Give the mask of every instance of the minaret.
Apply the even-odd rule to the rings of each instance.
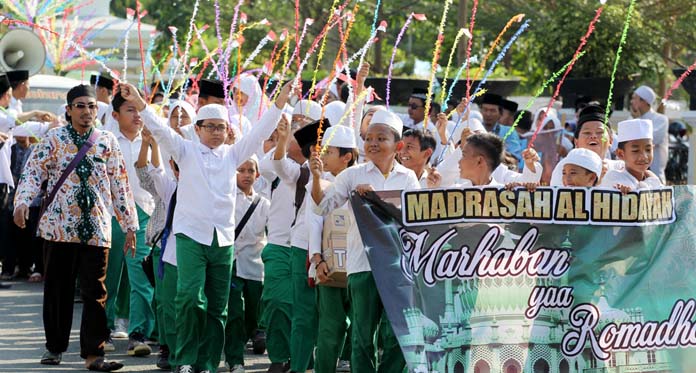
[[[454,292],[452,286],[452,280],[448,278],[445,282],[445,307],[444,314],[443,318],[445,322],[443,326],[448,329],[451,327],[456,327],[456,321],[454,302]]]

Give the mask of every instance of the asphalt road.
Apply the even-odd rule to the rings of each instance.
[[[57,366],[40,365],[39,360],[44,351],[45,342],[42,321],[42,299],[43,289],[42,284],[36,284],[23,282],[12,282],[13,286],[10,290],[0,290],[0,372],[62,372],[85,371],[83,360],[79,356],[79,328],[82,309],[81,304],[75,304],[69,350],[63,354],[63,362]],[[141,358],[126,356],[127,340],[115,340],[116,352],[107,353],[107,359],[124,362],[125,366],[118,372],[165,372],[156,368],[157,353]],[[265,372],[270,363],[266,355],[254,355],[249,352],[245,357],[246,371],[256,373]],[[223,362],[218,372],[226,371]]]

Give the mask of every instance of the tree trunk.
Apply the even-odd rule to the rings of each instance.
[[[457,16],[457,25],[458,29],[467,27],[468,19],[468,0],[459,0],[458,5]],[[462,65],[466,58],[466,45],[468,41],[466,37],[461,39],[457,48],[457,57],[458,65]]]
[[[384,38],[381,38],[375,43],[374,48],[375,58],[371,68],[374,72],[379,74],[383,73],[382,47]]]

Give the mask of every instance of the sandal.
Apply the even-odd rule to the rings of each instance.
[[[101,357],[99,357],[86,367],[88,370],[92,371],[109,372],[121,369],[124,365],[122,363],[114,362],[107,362]]]
[[[41,364],[46,365],[59,365],[62,359],[62,354],[60,353],[53,353],[49,351],[46,351],[43,355],[40,361]]]
[[[42,274],[37,272],[35,272],[31,274],[28,279],[28,282],[33,283],[37,283],[42,282],[43,278],[42,279]]]

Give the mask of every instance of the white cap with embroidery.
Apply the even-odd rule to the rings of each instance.
[[[220,119],[225,121],[229,121],[229,116],[227,108],[221,105],[217,104],[209,104],[200,108],[197,114],[196,119],[198,121],[209,119]]]
[[[323,135],[321,145],[324,146],[330,146],[342,148],[357,148],[354,130],[348,126],[336,125],[330,127],[326,129]]]
[[[618,123],[618,134],[617,139],[619,143],[635,140],[644,139],[653,139],[653,124],[651,120],[643,119],[633,119],[624,121]]]
[[[370,121],[370,125],[377,124],[384,124],[394,129],[401,136],[403,129],[403,123],[401,119],[395,114],[389,111],[385,110],[377,110],[374,114]]]

